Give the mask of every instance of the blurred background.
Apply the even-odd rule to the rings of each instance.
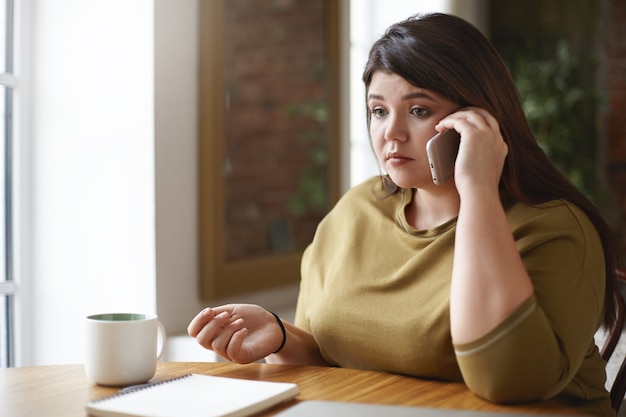
[[[209,352],[199,350],[184,332],[189,321],[203,306],[227,302],[255,302],[291,319],[298,288],[300,254],[323,216],[347,188],[379,173],[367,137],[361,74],[369,47],[388,25],[419,12],[441,11],[458,15],[478,26],[502,53],[519,88],[524,108],[538,140],[556,164],[601,208],[620,243],[622,262],[626,263],[626,37],[626,4],[620,0],[411,0],[69,0],[0,0],[0,139],[1,197],[0,258],[0,366],[15,366],[82,362],[83,317],[97,313],[119,311],[156,312],[169,333],[168,360],[215,360]]]

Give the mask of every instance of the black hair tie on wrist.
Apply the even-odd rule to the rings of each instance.
[[[286,342],[286,331],[284,326],[281,320],[278,315],[273,312],[269,311],[275,318],[278,324],[279,325],[283,335],[283,339],[281,344],[279,348],[277,350],[273,352],[274,354],[279,352],[284,346]]]

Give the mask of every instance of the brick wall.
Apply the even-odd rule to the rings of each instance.
[[[306,180],[315,187],[325,187],[324,178],[307,176],[310,170],[324,171],[324,153],[327,148],[328,137],[323,104],[327,100],[326,79],[328,50],[326,40],[326,2],[302,0],[230,0],[225,3],[224,18],[227,98],[225,175],[226,181],[226,246],[228,259],[247,258],[296,249],[301,249],[311,241],[315,229],[325,212],[313,209],[302,213],[294,209],[294,199]],[[303,197],[315,195],[314,190],[309,190]]]

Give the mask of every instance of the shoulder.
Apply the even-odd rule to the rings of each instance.
[[[541,230],[552,230],[565,229],[582,232],[589,230],[595,231],[595,227],[583,210],[574,204],[564,200],[553,200],[537,205],[530,205],[519,202],[511,205],[507,210],[507,215],[512,226],[528,226],[533,225]]]
[[[386,223],[395,219],[397,210],[401,205],[406,191],[402,190],[395,194],[389,194],[384,188],[383,182],[380,176],[376,176],[350,188],[339,200],[318,226],[318,232],[325,230],[347,230],[351,228],[374,227],[380,223]]]
[[[570,267],[579,268],[589,262],[600,266],[604,264],[603,247],[602,242],[595,226],[582,209],[574,204],[564,200],[555,200],[536,205],[530,205],[518,202],[508,208],[507,214],[511,228],[519,250],[523,257],[529,256],[533,257],[542,254],[543,262],[547,261],[544,257],[558,258]]]
[[[402,192],[401,190],[397,195],[388,193],[384,188],[383,181],[380,176],[374,176],[361,183],[356,185],[351,188],[342,196],[332,211],[342,210],[347,208],[353,210],[355,206],[365,209],[370,206],[383,207],[388,204],[392,204]]]
[[[378,176],[374,176],[350,188],[344,195],[341,199],[360,198],[369,199],[375,196],[379,197],[383,197],[385,194],[382,177]]]

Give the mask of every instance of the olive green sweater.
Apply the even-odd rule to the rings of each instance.
[[[504,403],[531,401],[560,395],[570,397],[596,415],[613,415],[605,387],[605,365],[592,339],[602,320],[605,270],[602,246],[594,227],[581,210],[563,201],[555,201],[534,207],[519,203],[505,203],[506,212],[517,247],[534,285],[534,295],[503,322],[480,339],[463,345],[453,345],[450,334],[449,297],[456,225],[456,218],[431,230],[418,230],[407,224],[403,211],[412,198],[410,189],[388,197],[382,190],[381,179],[376,177],[348,191],[318,227],[314,240],[302,256],[301,285],[295,324],[313,333],[326,360],[337,366],[385,371],[422,377],[465,382],[474,393],[490,401]],[[480,236],[476,236],[476,244],[480,246]]]

